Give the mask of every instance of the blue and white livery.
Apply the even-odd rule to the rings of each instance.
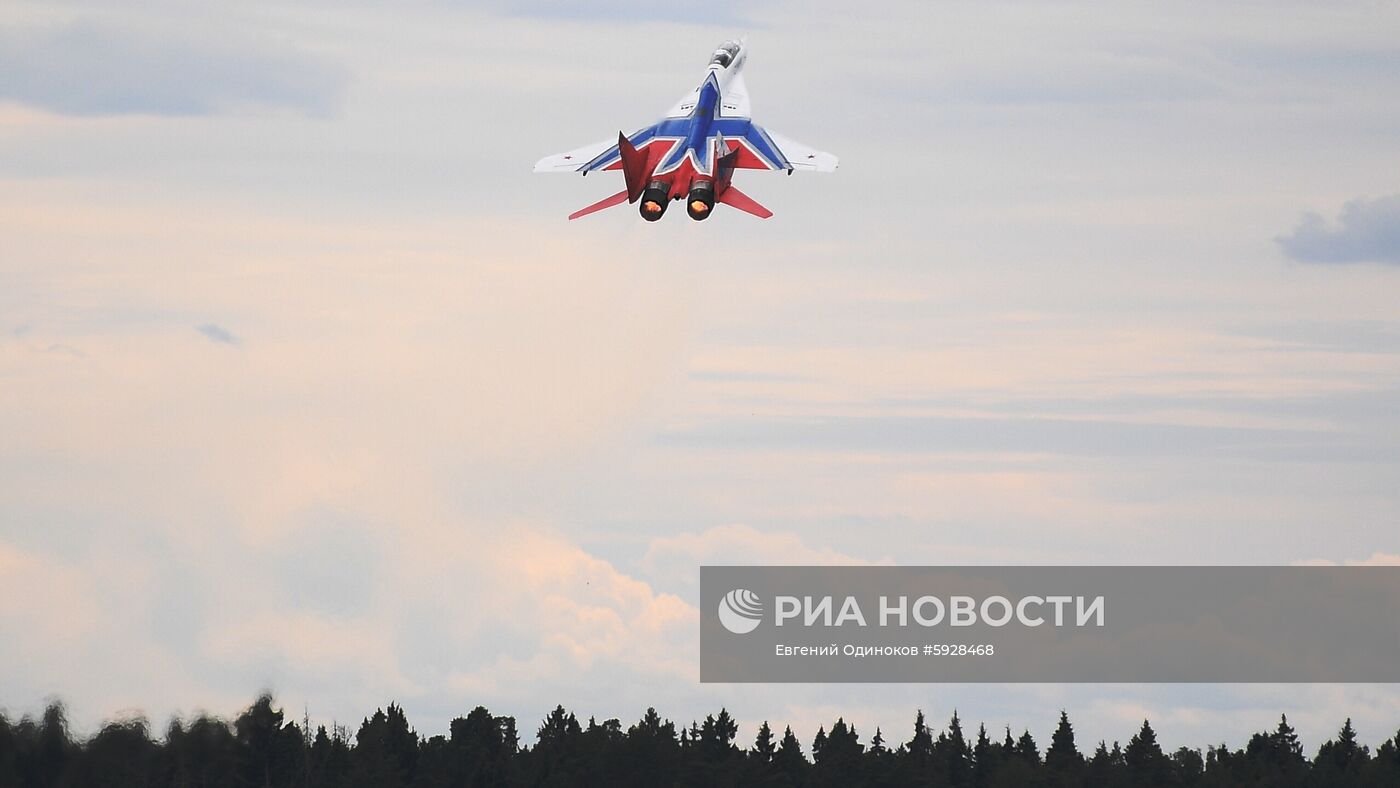
[[[837,158],[766,130],[751,119],[749,95],[742,72],[748,54],[744,41],[727,41],[715,50],[701,84],[675,104],[662,120],[627,135],[619,133],[618,138],[547,157],[536,163],[533,171],[586,173],[603,170],[622,170],[628,189],[572,214],[570,220],[625,202],[641,202],[640,212],[649,222],[659,219],[670,201],[686,198],[688,214],[697,221],[708,217],[716,201],[767,219],[772,213],[733,187],[730,182],[735,169],[833,172],[838,166]]]

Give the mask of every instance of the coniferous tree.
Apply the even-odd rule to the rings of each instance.
[[[580,767],[587,783],[591,785],[619,785],[622,771],[619,764],[622,749],[623,735],[619,721],[614,718],[600,722],[594,717],[590,717],[588,724],[584,729],[579,739]]]
[[[1014,788],[1020,786],[1037,786],[1042,784],[1042,770],[1038,748],[1027,729],[1019,739],[1013,739],[1008,725],[1003,741],[1000,745],[999,763],[990,783],[992,788]]]
[[[377,709],[374,715],[364,719],[355,737],[356,742],[351,754],[352,767],[350,784],[356,788],[399,788],[410,784],[417,758],[418,740],[416,735],[409,727],[403,710],[392,702],[386,711]]]
[[[963,734],[960,720],[955,709],[950,722],[948,732],[940,734],[933,747],[933,760],[937,774],[952,788],[969,788],[973,781],[973,754]]]
[[[978,788],[986,788],[992,784],[994,776],[1000,767],[1003,753],[1003,746],[998,743],[991,742],[986,733],[985,725],[979,725],[978,737],[973,750],[974,773],[973,778],[974,785]]]
[[[813,763],[820,763],[823,750],[827,742],[827,736],[824,726],[819,726],[819,730],[815,736],[812,746],[812,759]]]
[[[1101,740],[1086,766],[1085,784],[1105,788],[1115,788],[1128,785],[1124,760],[1122,752],[1117,741],[1109,748],[1105,741]]]
[[[780,784],[791,786],[798,786],[804,784],[810,765],[802,751],[800,743],[789,727],[785,727],[784,735],[774,756],[773,763],[776,774],[780,779]]]
[[[897,772],[899,779],[908,784],[929,782],[932,767],[933,749],[933,738],[925,722],[925,716],[922,710],[917,710],[913,734],[908,742],[902,746],[902,751],[897,758],[899,762]]]
[[[707,717],[701,731],[701,743],[702,753],[706,759],[717,763],[725,761],[737,756],[738,752],[733,743],[737,735],[737,724],[723,707],[717,716]]]
[[[1227,786],[1242,782],[1246,763],[1243,751],[1233,751],[1223,742],[1217,746],[1208,746],[1205,758],[1205,769],[1201,784],[1207,786]]]
[[[732,743],[737,734],[737,725],[723,708],[718,716],[708,715],[698,729],[693,730],[691,756],[682,774],[681,782],[686,785],[720,786],[733,784],[737,777],[737,767],[741,757],[739,750]]]
[[[1045,766],[1050,778],[1050,784],[1056,786],[1068,786],[1077,784],[1083,772],[1085,763],[1082,755],[1076,747],[1073,729],[1066,712],[1062,709],[1058,726],[1052,736],[1051,743],[1045,754]]]
[[[579,758],[580,741],[582,730],[574,714],[557,705],[542,723],[537,733],[537,744],[530,753],[530,771],[533,784],[541,786],[576,786],[584,777]]]
[[[881,730],[877,725],[877,730],[872,738],[869,751],[872,756],[877,757],[882,757],[888,754],[889,752],[884,743],[884,738]]]
[[[1147,788],[1161,788],[1171,785],[1173,774],[1169,760],[1163,752],[1148,721],[1144,720],[1142,727],[1130,740],[1123,754],[1129,777],[1133,784]]]
[[[1400,730],[1394,737],[1384,742],[1378,747],[1374,758],[1369,761],[1365,770],[1362,783],[1365,788],[1379,788],[1400,785]]]
[[[1015,754],[1028,763],[1038,767],[1041,763],[1039,750],[1035,741],[1027,728],[1016,742],[1015,749]]]
[[[1358,786],[1370,760],[1369,748],[1358,745],[1355,731],[1352,726],[1351,719],[1347,718],[1335,741],[1330,740],[1321,745],[1316,756],[1313,760],[1309,782],[1314,785],[1330,785],[1345,788],[1349,786]]]
[[[669,720],[662,720],[654,708],[648,708],[641,720],[628,729],[624,746],[625,757],[623,785],[632,786],[647,786],[657,784],[671,784],[675,778],[680,749],[677,739],[675,724]]]
[[[328,788],[342,785],[350,768],[349,744],[337,734],[333,736],[327,732],[326,726],[319,726],[308,755],[308,777],[307,784],[312,788]]]
[[[1307,777],[1307,763],[1295,730],[1288,724],[1286,715],[1281,715],[1280,723],[1272,733],[1255,733],[1246,746],[1244,753],[1246,764],[1244,771],[1250,779],[1282,788],[1304,785]]]
[[[847,786],[860,782],[863,760],[864,746],[859,743],[858,735],[854,728],[847,725],[842,717],[838,719],[824,739],[820,748],[814,744],[813,753],[814,767],[811,773],[813,784],[819,786]]]
[[[765,720],[760,726],[753,744],[743,755],[743,764],[740,770],[741,778],[740,785],[765,786],[775,784],[773,760],[777,749],[777,744],[769,723]]]
[[[738,723],[723,709],[684,730],[678,742],[675,725],[651,709],[625,732],[618,720],[590,718],[585,727],[560,705],[543,720],[533,746],[521,749],[513,717],[495,717],[482,706],[451,722],[449,735],[419,738],[396,703],[364,720],[353,743],[342,726],[317,727],[314,736],[304,735],[312,725],[288,721],[269,695],[260,696],[230,723],[205,715],[171,722],[163,739],[153,741],[142,718],[109,722],[84,742],[71,739],[61,705],[52,704],[39,719],[26,716],[17,723],[0,714],[0,788],[368,788],[473,788],[477,786],[758,786],[765,788],[812,786],[957,786],[959,780],[977,788],[1131,788],[1247,786],[1251,788],[1397,788],[1400,784],[1400,732],[1372,751],[1361,743],[1349,718],[1310,762],[1285,716],[1273,731],[1253,735],[1244,749],[1180,747],[1167,756],[1147,720],[1124,749],[1101,742],[1087,762],[1079,752],[1067,713],[1063,711],[1043,761],[1030,731],[994,743],[981,725],[974,745],[968,746],[956,711],[947,729],[934,738],[919,713],[912,739],[891,752],[879,728],[867,747],[844,717],[818,731],[810,764],[789,726],[779,742],[765,721],[747,752],[734,746]],[[960,777],[958,763],[969,769]]]
[[[763,764],[771,763],[776,749],[772,731],[766,719],[760,727],[753,746],[748,753],[751,758]]]
[[[866,784],[872,788],[889,788],[899,784],[896,780],[896,757],[894,752],[889,749],[881,729],[878,726],[865,755],[865,766]]]

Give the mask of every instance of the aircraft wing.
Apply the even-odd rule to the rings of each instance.
[[[821,172],[833,172],[838,168],[839,160],[835,155],[814,149],[765,129],[764,131],[793,169],[797,170]]]
[[[608,140],[581,147],[574,150],[545,157],[539,160],[534,166],[534,173],[551,172],[578,172],[587,164],[599,156],[616,147],[618,141],[614,138]]]
[[[751,117],[751,105],[748,90],[742,72],[733,76],[721,97],[720,117],[743,118]]]

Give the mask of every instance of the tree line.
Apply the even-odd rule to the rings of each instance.
[[[990,735],[983,725],[969,736],[956,712],[943,730],[933,731],[920,710],[908,738],[893,743],[878,727],[867,741],[844,718],[821,728],[806,749],[788,727],[780,734],[764,721],[747,747],[739,741],[737,722],[724,710],[684,727],[661,718],[653,708],[625,729],[617,719],[580,721],[559,705],[539,725],[533,746],[522,746],[514,717],[493,715],[482,706],[451,722],[448,735],[419,736],[398,704],[363,719],[356,732],[290,720],[266,693],[230,722],[206,715],[170,722],[162,738],[154,738],[144,718],[109,722],[85,742],[73,739],[61,704],[51,704],[38,720],[27,716],[14,723],[0,713],[0,788],[422,788],[522,786],[870,786],[936,786],[950,788],[1211,788],[1226,786],[1395,788],[1400,785],[1400,732],[1374,750],[1359,744],[1350,719],[1309,758],[1285,715],[1274,730],[1255,733],[1241,750],[1224,745],[1165,752],[1147,720],[1125,744],[1100,742],[1088,752],[1081,751],[1065,712],[1044,751],[1029,733]]]

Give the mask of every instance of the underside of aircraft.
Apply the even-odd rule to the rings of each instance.
[[[838,157],[806,146],[765,129],[751,119],[749,96],[742,72],[748,54],[744,41],[727,41],[715,50],[702,82],[673,106],[664,118],[629,135],[619,132],[617,138],[543,158],[534,166],[534,172],[573,172],[585,175],[594,171],[621,170],[626,188],[568,216],[572,220],[622,203],[639,204],[640,215],[649,222],[661,219],[670,202],[685,199],[687,214],[697,221],[709,217],[716,204],[724,204],[761,218],[771,218],[772,212],[732,185],[734,173],[742,169],[831,172],[838,167]]]

